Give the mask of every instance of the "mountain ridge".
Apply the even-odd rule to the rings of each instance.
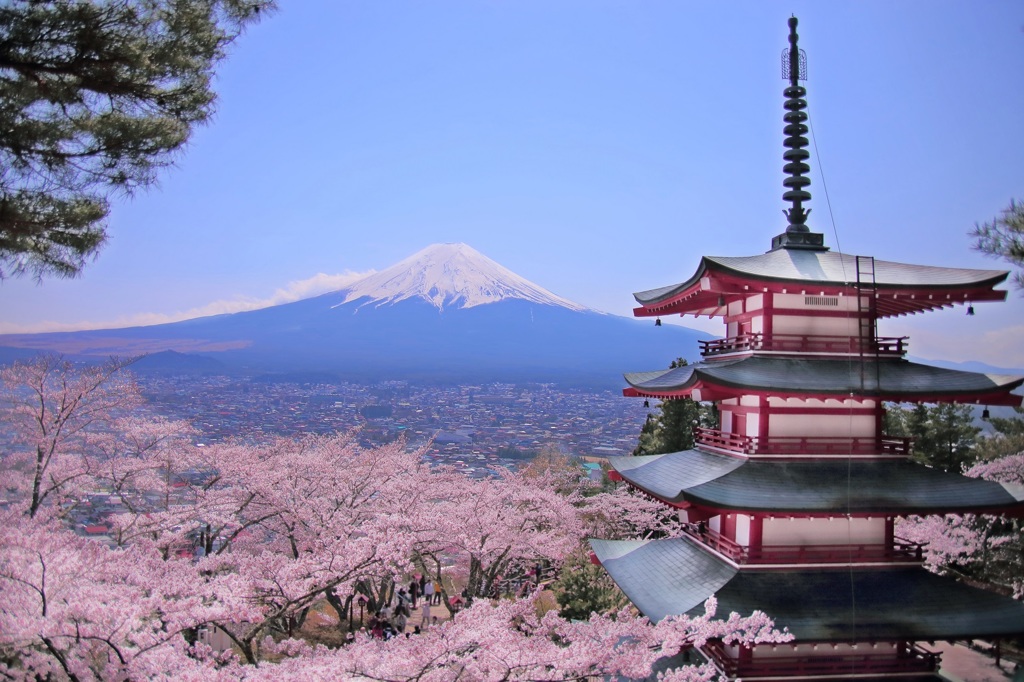
[[[143,327],[0,337],[0,346],[26,347],[92,357],[174,351],[210,357],[237,371],[327,371],[356,380],[397,379],[456,381],[527,381],[610,387],[622,385],[622,371],[661,367],[680,355],[696,360],[698,339],[707,335],[674,324],[656,328],[652,323],[592,310],[558,296],[516,275],[465,245],[433,245],[383,271],[368,276],[343,289],[276,306]]]

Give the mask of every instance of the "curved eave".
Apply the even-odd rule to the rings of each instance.
[[[939,471],[905,460],[822,460],[810,462],[772,462],[745,460],[694,449],[664,455],[608,458],[610,465],[628,484],[669,505],[677,507],[697,507],[711,512],[743,511],[752,513],[821,516],[839,513],[866,516],[894,516],[957,513],[1024,515],[1024,486],[1016,486]]]
[[[787,628],[800,642],[908,640],[912,641],[1014,636],[1024,633],[1024,603],[929,573],[921,568],[880,568],[851,571],[807,570],[739,571],[687,538],[644,541],[590,541],[595,555],[615,582],[644,615],[656,622],[673,615],[701,616],[706,598],[716,596],[720,616],[733,612],[745,615],[759,609],[771,616],[777,629]]]
[[[760,263],[760,268],[736,268],[725,263],[760,260],[765,257],[737,258],[732,259],[704,257],[694,275],[683,283],[635,293],[634,297],[641,305],[632,312],[639,317],[679,314],[721,316],[726,313],[723,304],[751,294],[764,292],[832,296],[848,296],[858,294],[856,283],[843,278],[833,279],[824,278],[820,274],[836,267],[822,268],[816,261],[796,267],[787,262],[785,269],[793,269],[800,274],[819,272],[818,276],[772,276],[769,263]],[[882,318],[929,311],[966,303],[1006,300],[1007,292],[994,290],[1009,274],[1004,271],[974,270],[916,266],[878,261],[876,265],[885,267],[890,279],[860,286],[859,291],[875,290],[878,316]],[[802,252],[803,256],[813,258],[829,257],[845,259],[850,270],[846,274],[851,279],[855,279],[853,258],[827,252]]]
[[[711,453],[696,449],[659,455],[615,457],[608,457],[609,465],[631,486],[669,505],[679,507],[689,506],[685,491],[689,488],[713,481],[727,475],[743,465],[745,460]]]
[[[628,397],[676,398],[691,397],[696,400],[717,400],[743,395],[802,398],[848,398],[850,394],[899,402],[950,402],[1018,406],[1023,398],[1010,392],[1024,384],[1024,377],[966,372],[929,366],[900,359],[853,361],[848,359],[766,356],[754,355],[742,358],[707,362],[665,370],[624,374],[628,386],[622,393]]]

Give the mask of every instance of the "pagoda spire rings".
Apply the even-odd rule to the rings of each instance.
[[[796,31],[797,19],[794,15],[788,23],[790,29],[789,40],[790,45],[783,57],[784,67],[788,67],[789,86],[784,89],[785,100],[784,129],[786,150],[782,156],[785,161],[784,172],[788,175],[782,183],[787,189],[783,195],[784,201],[792,202],[792,207],[784,212],[789,220],[787,233],[806,233],[810,230],[805,224],[810,211],[802,205],[812,197],[806,188],[811,182],[806,175],[811,169],[806,162],[810,155],[806,149],[809,143],[806,136],[808,132],[806,108],[806,90],[798,81],[806,78],[806,58],[802,50],[797,47],[798,35]]]
[[[784,105],[784,169],[785,174],[783,200],[793,205],[783,212],[789,222],[785,232],[773,238],[772,249],[787,248],[817,250],[825,250],[823,234],[811,232],[806,223],[811,210],[803,205],[812,198],[807,188],[812,183],[808,175],[810,171],[807,133],[809,132],[806,96],[806,90],[799,82],[807,79],[807,65],[805,52],[798,48],[797,18],[793,16],[788,20],[789,30],[789,47],[782,51],[782,76],[790,82],[783,92],[786,98]]]

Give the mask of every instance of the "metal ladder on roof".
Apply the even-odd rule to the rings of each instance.
[[[871,256],[855,256],[858,326],[859,330],[858,347],[860,374],[860,387],[863,394],[866,387],[867,373],[867,361],[872,360],[874,385],[877,390],[880,386],[879,363],[879,355],[877,337],[877,283],[875,273],[875,259]]]

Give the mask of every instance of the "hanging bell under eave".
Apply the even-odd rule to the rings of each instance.
[[[663,326],[662,325],[662,323],[659,316],[659,318],[656,318],[655,325],[657,327]]]
[[[975,314],[974,306],[969,304],[966,311],[966,315],[969,316],[974,316]]]
[[[990,419],[990,411],[988,407],[987,406],[983,409],[982,413],[981,418],[984,421],[989,421]]]

